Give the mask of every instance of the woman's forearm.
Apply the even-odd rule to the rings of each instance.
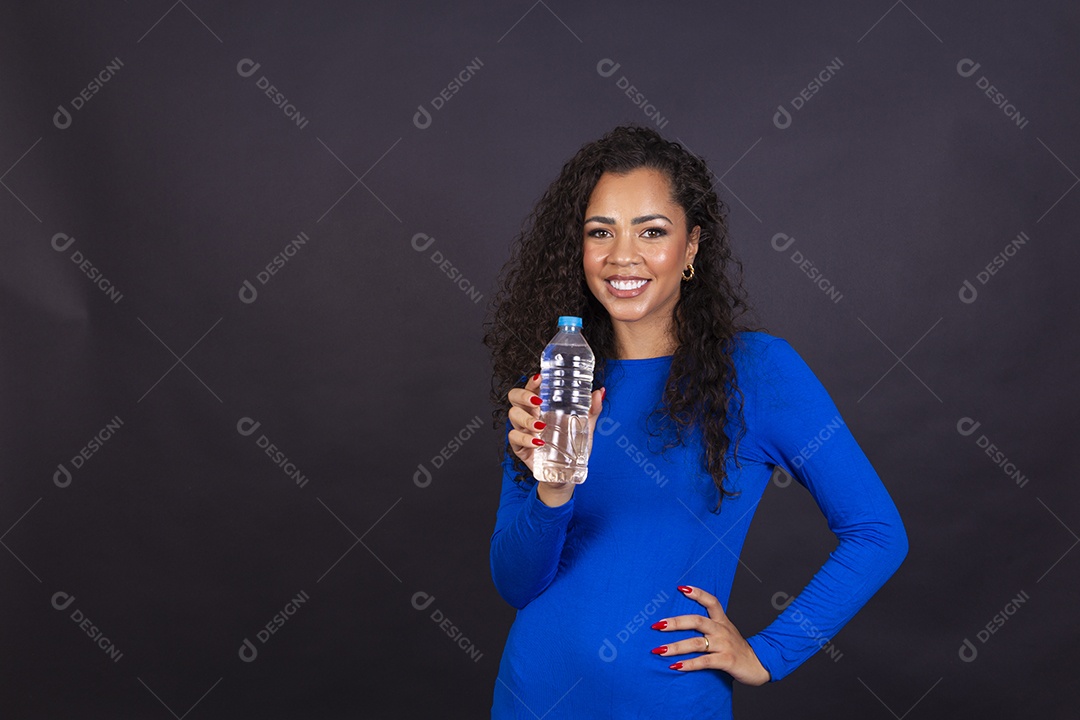
[[[540,500],[534,487],[517,502],[508,505],[505,497],[499,511],[500,516],[491,539],[490,561],[493,580],[500,595],[512,606],[521,609],[546,589],[555,576],[573,509],[573,498],[556,507],[550,507]]]

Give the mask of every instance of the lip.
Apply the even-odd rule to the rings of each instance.
[[[619,299],[633,298],[643,293],[647,288],[651,279],[634,276],[628,276],[615,275],[605,278],[605,284],[610,294]],[[613,280],[645,280],[645,283],[639,288],[627,290],[618,290],[609,283]]]

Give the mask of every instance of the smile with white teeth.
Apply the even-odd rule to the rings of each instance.
[[[632,290],[637,289],[645,285],[649,281],[645,280],[610,280],[609,278],[608,282],[614,287],[619,290]]]

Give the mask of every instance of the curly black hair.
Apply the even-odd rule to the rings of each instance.
[[[608,312],[588,288],[583,266],[584,214],[594,187],[604,172],[621,175],[641,167],[663,171],[671,184],[673,200],[685,210],[688,234],[695,225],[701,228],[692,281],[683,282],[675,309],[675,330],[678,342],[661,402],[648,418],[677,429],[677,439],[665,443],[664,450],[683,443],[684,433],[693,423],[700,423],[706,452],[702,466],[712,477],[718,492],[716,512],[724,497],[735,495],[725,487],[725,456],[730,442],[724,430],[729,410],[736,409],[742,421],[742,397],[731,357],[739,331],[763,329],[745,324],[744,317],[754,316],[742,284],[743,264],[731,253],[726,222],[727,208],[715,193],[705,161],[648,127],[620,126],[582,148],[568,161],[527,218],[511,248],[510,258],[502,269],[482,338],[493,354],[492,399],[494,428],[505,428],[509,407],[506,395],[511,388],[525,385],[521,378],[537,372],[541,352],[555,332],[557,316],[579,315],[596,358],[594,388],[604,387],[607,359],[616,357],[616,339]],[[515,482],[531,477],[526,464],[510,452],[516,469]],[[741,420],[734,442],[737,462],[738,440],[746,431]]]

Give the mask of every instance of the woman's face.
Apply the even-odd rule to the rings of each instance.
[[[679,297],[683,270],[696,256],[700,229],[697,225],[688,234],[685,214],[681,206],[672,199],[670,182],[662,171],[649,168],[639,168],[622,175],[605,172],[598,181],[589,199],[584,218],[584,271],[590,290],[607,310],[614,324],[633,322],[635,329],[646,332],[670,332],[674,309]]]

